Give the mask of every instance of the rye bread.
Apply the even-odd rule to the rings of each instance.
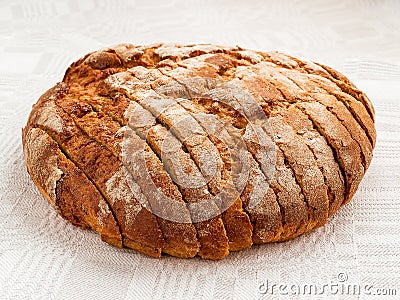
[[[163,253],[184,258],[198,256],[210,259],[221,259],[233,251],[243,250],[255,244],[288,240],[321,226],[343,205],[350,201],[370,164],[376,140],[373,106],[367,96],[359,90],[342,74],[326,66],[302,60],[277,52],[258,52],[235,47],[223,47],[211,45],[177,45],[159,44],[146,47],[123,44],[88,54],[71,65],[60,83],[46,92],[34,106],[22,135],[27,170],[40,191],[61,216],[75,225],[96,230],[103,240],[114,246],[131,248],[150,256],[159,257]]]

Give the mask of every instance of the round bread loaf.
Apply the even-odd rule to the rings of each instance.
[[[146,47],[123,44],[87,54],[69,67],[62,81],[42,95],[33,108],[23,134],[23,144],[27,170],[42,193],[61,216],[75,225],[96,230],[103,240],[114,246],[131,248],[150,256],[159,257],[164,253],[183,258],[198,256],[210,259],[221,259],[233,251],[249,248],[254,244],[286,241],[321,226],[343,205],[350,201],[371,161],[376,138],[373,108],[369,99],[343,75],[327,66],[302,60],[277,52],[261,52],[210,45],[175,45],[159,44]]]

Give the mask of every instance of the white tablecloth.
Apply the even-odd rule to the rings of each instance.
[[[395,293],[400,297],[400,22],[400,1],[288,1],[149,1],[74,0],[64,1],[0,1],[0,8],[0,299],[198,299],[309,298],[292,294],[307,293],[310,286],[323,294],[312,297],[335,299],[375,299],[374,293]],[[26,173],[21,149],[21,129],[25,123],[31,106],[46,89],[62,79],[63,73],[70,63],[89,51],[117,43],[151,44],[158,41],[187,43],[208,42],[226,45],[236,45],[257,50],[278,50],[312,59],[339,69],[367,93],[375,107],[378,138],[373,161],[353,201],[338,212],[324,227],[286,243],[257,246],[249,250],[231,254],[226,259],[216,262],[198,259],[184,260],[168,257],[153,259],[129,250],[119,250],[102,243],[96,234],[73,226],[59,217],[38,191]]]

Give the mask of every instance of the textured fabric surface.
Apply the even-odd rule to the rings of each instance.
[[[306,294],[320,293],[313,298],[354,299],[396,298],[396,296],[377,296],[386,293],[400,295],[400,174],[400,17],[400,3],[396,1],[214,1],[94,1],[0,1],[0,289],[0,299],[210,299],[274,299],[311,298]],[[23,160],[21,142],[21,129],[25,124],[32,105],[44,91],[60,80],[69,64],[87,52],[117,43],[151,44],[158,41],[188,43],[208,42],[225,45],[235,45],[258,50],[278,50],[324,63],[341,71],[369,96],[375,107],[378,138],[372,163],[352,201],[344,207],[323,227],[289,242],[256,246],[248,250],[232,254],[222,261],[215,262],[198,259],[183,260],[165,256],[159,260],[146,257],[133,251],[116,249],[100,241],[99,235],[77,228],[63,220],[41,195],[28,176]]]

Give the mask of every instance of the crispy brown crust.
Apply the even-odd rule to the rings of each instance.
[[[63,154],[58,145],[46,132],[38,128],[25,128],[23,131],[23,141],[25,156],[27,160],[27,169],[33,180],[47,200],[53,205],[63,218],[69,221],[74,225],[92,229],[98,232],[104,241],[117,247],[122,247],[122,239],[118,225],[107,203],[102,196],[89,180],[83,172],[79,169]],[[53,167],[59,171],[61,176],[51,177],[47,174],[47,178],[40,176],[39,168],[48,172],[48,167]],[[53,188],[49,189],[47,182],[52,181]],[[37,153],[42,153],[38,157]]]
[[[55,89],[58,94],[40,99],[33,110],[29,118],[28,124],[32,124],[31,127],[42,129],[47,133],[58,143],[59,147],[76,165],[80,169],[90,178],[108,203],[111,209],[114,213],[122,234],[124,244],[129,244],[131,248],[138,250],[148,255],[157,257],[161,255],[161,251],[164,241],[156,219],[148,210],[139,208],[140,206],[135,197],[130,191],[125,181],[125,178],[121,172],[122,165],[120,161],[95,141],[85,134],[76,126],[71,117],[58,106],[57,102],[62,100],[65,95],[67,88],[66,84],[59,84]],[[45,109],[48,115],[44,119],[40,112]],[[53,118],[57,118],[62,122],[56,125]],[[136,209],[133,211],[128,208],[133,205]],[[131,214],[135,215],[130,221]],[[129,193],[126,195],[122,193]]]
[[[109,117],[100,113],[93,111],[91,107],[83,101],[78,98],[73,99],[68,97],[63,99],[63,103],[60,103],[64,110],[70,114],[74,121],[80,129],[104,146],[122,160],[122,154],[120,150],[122,139],[122,135],[117,132],[120,128],[119,124]],[[163,248],[163,252],[179,257],[186,258],[195,256],[199,250],[199,244],[196,237],[196,231],[194,227],[191,223],[177,223],[157,217],[158,222],[166,243]],[[148,170],[152,180],[155,184],[164,194],[178,202],[184,203],[177,188],[172,184],[171,180],[158,159],[147,146],[145,156]],[[141,181],[139,176],[137,180],[142,190],[146,189],[146,185],[149,182],[145,180]],[[157,209],[157,202],[152,199],[148,199],[152,210]],[[187,218],[190,219],[189,212],[187,212]],[[186,210],[183,204],[181,209]]]
[[[254,244],[288,240],[322,225],[344,204],[350,201],[371,161],[376,139],[373,107],[370,100],[342,74],[326,66],[305,61],[277,52],[256,52],[236,47],[232,48],[209,45],[190,45],[186,46],[159,44],[147,47],[123,44],[91,53],[69,66],[62,82],[42,95],[34,107],[22,135],[25,159],[29,174],[44,196],[61,216],[75,225],[96,230],[103,240],[117,247],[125,246],[157,258],[162,252],[184,258],[199,256],[210,259],[221,259],[233,251],[245,249]],[[262,160],[266,150],[257,143],[247,118],[234,102],[220,102],[211,97],[224,97],[224,91],[207,94],[215,82],[231,84],[249,94],[269,119],[271,131],[266,133],[274,144],[276,155],[271,179]],[[240,151],[234,147],[229,150],[218,134],[207,132],[214,121],[206,116],[214,115],[231,126],[227,132],[233,136],[242,137],[247,150],[249,176],[239,192],[229,151]],[[223,198],[212,204],[219,215],[197,223],[190,220],[197,217],[185,205],[213,198],[226,189],[234,200],[226,210]],[[154,187],[180,206],[187,222],[176,222],[157,216],[159,211],[168,212],[168,208],[159,203],[157,197],[145,193]],[[144,164],[140,166],[139,161],[126,162],[121,150],[124,144],[135,154],[144,148]],[[203,184],[190,187],[180,181],[185,175],[181,170]],[[246,96],[235,95],[235,99],[246,108]],[[166,153],[162,143],[167,143],[174,151]],[[251,205],[255,196],[261,199],[255,207]]]

